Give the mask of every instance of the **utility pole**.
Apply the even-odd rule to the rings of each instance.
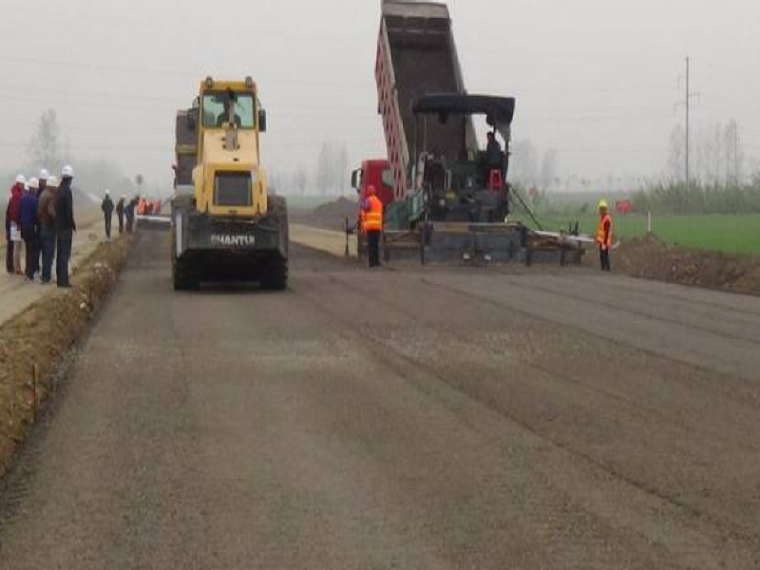
[[[691,99],[699,96],[699,93],[691,91],[690,77],[691,59],[688,55],[686,58],[685,95],[685,175],[686,195],[690,188],[691,177],[690,162],[690,121]]]
[[[735,165],[734,176],[735,184],[738,188],[740,182],[739,179],[740,177],[739,172],[740,168],[739,149],[739,127],[738,122],[734,121],[734,157]]]
[[[686,76],[685,83],[686,87],[685,110],[686,117],[685,118],[685,178],[686,192],[688,193],[690,186],[690,99],[691,95],[690,90],[690,59],[687,55],[686,60]]]

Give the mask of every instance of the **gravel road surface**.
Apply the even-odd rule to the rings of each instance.
[[[516,272],[448,269],[364,270],[349,262],[294,245],[291,289],[283,294],[262,293],[255,288],[211,286],[193,294],[171,292],[166,238],[144,235],[120,283],[76,357],[53,407],[0,487],[0,567],[4,569],[312,569],[316,568],[501,569],[758,569],[760,559],[760,300],[577,271]]]

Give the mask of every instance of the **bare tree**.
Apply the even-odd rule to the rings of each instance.
[[[299,165],[293,175],[293,179],[294,189],[298,191],[301,196],[305,195],[305,192],[308,180],[306,169],[303,165]]]
[[[667,167],[667,176],[673,180],[679,180],[683,179],[685,170],[685,133],[682,125],[678,125],[674,129],[671,135]]]
[[[535,185],[538,180],[538,152],[530,140],[522,140],[514,143],[512,148],[513,156],[510,165],[511,178],[518,183],[527,187]]]
[[[553,148],[545,152],[541,160],[540,179],[540,186],[545,190],[550,188],[555,182],[557,171],[557,152]]]
[[[334,193],[342,193],[348,180],[349,172],[349,166],[348,153],[345,144],[341,144],[333,142],[324,142],[321,148],[318,159],[315,172],[315,180],[317,188],[320,194],[324,195]]]
[[[60,156],[59,145],[60,129],[58,123],[56,111],[53,109],[49,109],[41,115],[38,125],[37,133],[29,143],[28,148],[29,158],[34,168],[45,167],[51,169],[56,168],[60,163]]]

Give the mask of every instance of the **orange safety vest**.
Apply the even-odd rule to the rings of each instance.
[[[596,241],[599,245],[603,245],[609,248],[612,246],[612,217],[608,214],[604,214],[601,218],[597,230]],[[610,230],[606,230],[608,226]]]
[[[384,213],[384,207],[382,201],[376,196],[370,196],[367,201],[369,202],[369,210],[365,210],[364,227],[365,231],[383,231]]]

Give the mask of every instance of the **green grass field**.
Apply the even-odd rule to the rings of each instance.
[[[760,215],[723,215],[681,216],[653,216],[653,233],[660,239],[666,242],[694,248],[727,252],[732,253],[760,255]],[[594,215],[574,216],[539,216],[539,221],[547,231],[567,230],[571,220],[579,220],[581,233],[593,235],[599,218]],[[623,241],[645,236],[647,231],[647,216],[629,215],[627,216],[613,216],[616,239]],[[524,217],[520,217],[528,226],[533,227]]]

